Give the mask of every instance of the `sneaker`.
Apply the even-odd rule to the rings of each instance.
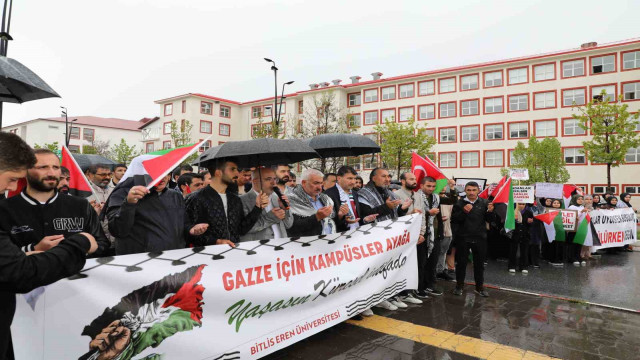
[[[540,267],[540,265],[533,265],[534,269],[539,269]]]
[[[435,276],[439,279],[447,281],[451,281],[455,278],[448,273],[449,272],[443,271],[439,273]]]
[[[514,269],[509,269],[509,273],[516,273],[516,270]]]
[[[584,261],[581,261],[581,264],[580,262],[581,266],[586,266],[586,261],[582,260]]]
[[[393,311],[398,309],[399,308],[386,300],[383,301],[378,304],[374,306],[379,307],[384,309]]]
[[[440,296],[444,293],[442,291],[434,287],[435,288],[427,288],[425,289],[428,294],[431,295],[436,296]]]
[[[370,309],[366,309],[360,314],[367,317],[373,316],[374,314],[372,310]]]
[[[399,297],[394,297],[390,299],[389,298],[389,302],[398,308],[407,308],[408,306],[407,304],[401,301]]]
[[[424,290],[415,290],[414,293],[415,297],[425,299],[429,298],[428,293]]]
[[[549,262],[550,265],[557,267],[562,267],[565,265],[562,263],[557,263]]]
[[[475,293],[482,297],[489,297],[489,294],[485,291],[487,290],[482,289],[478,290],[477,288],[475,291]]]
[[[580,262],[578,261],[574,261],[573,264],[575,266],[580,266]]]
[[[522,272],[522,274],[528,274],[528,270],[526,269],[524,269],[520,272]]]
[[[456,287],[453,291],[453,295],[460,296],[463,294],[463,289],[461,288]]]
[[[402,298],[402,300],[404,303],[415,304],[422,304],[423,302],[422,300],[415,298],[410,292],[408,295]]]

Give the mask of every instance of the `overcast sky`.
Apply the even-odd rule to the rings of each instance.
[[[294,80],[291,90],[308,90],[308,84],[341,79],[346,83],[353,74],[369,80],[371,72],[380,71],[386,77],[447,67],[573,48],[590,41],[603,43],[639,37],[640,1],[486,1],[370,1],[235,0],[231,1],[201,0],[106,0],[16,0],[14,7],[8,56],[17,59],[38,74],[61,95],[61,99],[40,100],[19,105],[5,103],[4,124],[11,124],[39,117],[59,116],[61,104],[68,107],[70,116],[88,115],[136,120],[159,115],[159,107],[152,101],[189,92],[198,92],[244,102],[273,95],[273,75],[263,57],[270,57],[278,63],[280,80]]]

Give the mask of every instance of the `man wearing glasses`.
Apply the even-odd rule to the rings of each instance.
[[[94,195],[90,196],[88,199],[99,214],[100,212],[114,188],[111,184],[111,168],[107,165],[91,165],[87,170],[87,177],[93,189]]]

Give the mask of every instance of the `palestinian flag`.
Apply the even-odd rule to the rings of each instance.
[[[416,177],[417,183],[420,184],[422,179],[427,176],[433,177],[436,181],[436,186],[434,192],[435,194],[439,194],[447,185],[448,180],[441,170],[438,167],[429,157],[424,158],[417,154],[418,153],[413,152],[412,155],[411,171]],[[413,191],[417,191],[421,188],[419,186]]]
[[[563,204],[565,209],[569,207],[572,197],[573,192],[577,190],[582,196],[580,189],[575,186],[576,185],[570,184],[564,184],[563,187]]]
[[[8,191],[8,189],[5,193],[5,197],[8,198],[18,195],[26,188],[27,182],[26,177],[24,178],[20,178],[17,183],[16,190],[12,191]]]
[[[489,191],[490,187],[488,184],[483,191],[478,195],[479,197],[485,199],[486,201],[489,197]]]
[[[154,186],[165,176],[186,159],[198,150],[209,139],[205,139],[201,143],[197,143],[173,149],[162,150],[161,152],[151,153],[139,156],[133,159],[129,167],[120,181],[122,182],[128,178],[137,175],[144,175],[147,180],[147,187],[150,188]]]
[[[504,227],[507,232],[511,231],[515,229],[515,212],[513,194],[512,183],[512,179],[509,177],[506,181],[502,187],[498,192],[492,202],[495,204],[506,204],[506,208],[504,211],[505,214],[503,218],[504,220]]]
[[[545,229],[549,242],[558,241],[564,242],[566,235],[562,222],[562,218],[561,211],[553,211],[546,213],[533,216],[537,219],[543,222]]]
[[[507,180],[508,176],[504,176],[499,182],[496,186],[491,192],[490,196],[496,197],[498,193],[501,189]]]
[[[99,351],[100,346],[104,346],[100,340],[95,341],[97,336],[106,332],[112,333],[116,326],[125,326],[130,333],[130,341],[118,359],[131,359],[151,347],[156,348],[166,339],[180,332],[186,332],[202,326],[203,310],[203,293],[205,288],[199,283],[202,277],[202,271],[206,265],[200,265],[191,267],[179,273],[168,275],[157,281],[136,290],[121,298],[120,302],[113,307],[105,309],[104,312],[83,329],[82,334],[88,336],[90,351],[79,358],[82,359],[94,359]]]
[[[65,145],[63,145],[61,151],[61,165],[67,168],[70,172],[69,185],[69,194],[80,197],[90,197],[94,192],[92,186],[71,153]]]

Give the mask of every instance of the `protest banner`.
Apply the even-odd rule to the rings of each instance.
[[[593,247],[594,251],[602,248],[619,247],[629,244],[634,244],[637,240],[637,218],[632,208],[619,208],[610,210],[595,210],[590,212],[591,223],[597,235],[594,239]]]
[[[14,348],[18,359],[219,359],[255,359],[281,349],[349,318],[403,290],[417,288],[417,263],[416,248],[420,227],[420,216],[410,215],[401,218],[363,226],[349,232],[324,236],[242,242],[235,248],[222,245],[153,253],[90,259],[80,274],[17,298],[17,310],[12,327]]]
[[[535,183],[535,196],[539,198],[546,198],[563,199],[563,190],[564,184],[546,183]]]
[[[560,211],[562,219],[562,223],[564,231],[575,232],[577,227],[578,219],[578,211],[576,210],[559,209],[553,208],[544,208],[546,209],[545,213]]]
[[[528,186],[515,186],[512,187],[513,191],[514,203],[533,203],[535,199],[534,198],[534,188],[532,185]]]
[[[455,178],[456,184],[455,186],[458,193],[464,193],[464,188],[467,183],[473,181],[477,183],[478,183],[480,191],[482,191],[485,187],[487,180],[488,179],[478,178]]]
[[[509,177],[510,177],[514,180],[529,180],[529,176],[528,169],[509,169]]]

